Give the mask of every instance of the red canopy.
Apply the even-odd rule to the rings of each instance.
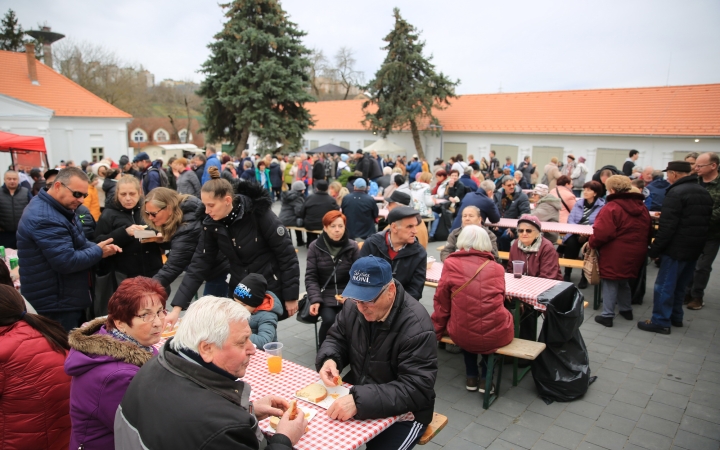
[[[29,136],[23,136],[0,131],[0,151],[5,152],[14,151],[29,151],[46,153],[46,149],[44,139],[43,137]]]

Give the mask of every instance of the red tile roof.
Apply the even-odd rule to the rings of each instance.
[[[449,108],[435,113],[445,131],[499,133],[627,135],[698,136],[720,136],[720,84],[680,86],[515,93],[465,95],[453,101]],[[307,104],[316,121],[315,130],[363,130],[362,100],[332,101]]]
[[[55,116],[76,117],[131,118],[131,115],[114,106],[88,91],[69,79],[51,69],[39,61],[36,61],[37,73],[39,85],[33,85],[28,74],[26,54],[6,51],[0,51],[0,93],[19,100],[53,110]]]
[[[177,144],[181,142],[173,135],[173,129],[168,117],[147,117],[145,118],[134,118],[128,125],[128,141],[131,147],[138,148],[144,148],[145,146],[159,144]],[[202,148],[205,144],[205,137],[204,133],[198,132],[201,126],[197,119],[192,118],[190,129],[192,139],[190,143]],[[162,128],[168,132],[170,140],[165,142],[153,142],[154,132],[160,128]],[[147,133],[149,141],[143,142],[134,142],[132,134],[138,127]],[[187,118],[179,118],[174,120],[179,133],[187,126]]]

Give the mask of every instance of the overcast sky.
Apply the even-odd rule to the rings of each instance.
[[[285,0],[281,3],[292,19],[307,34],[305,40],[307,47],[321,49],[330,57],[341,45],[355,50],[358,69],[364,72],[366,80],[370,80],[384,59],[382,39],[393,27],[392,8],[398,5],[404,18],[417,27],[426,43],[426,55],[433,55],[437,70],[461,81],[458,94],[507,92],[720,83],[720,0],[488,1],[490,0],[398,0],[391,2],[384,0]],[[224,18],[217,2],[205,0],[121,0],[113,1],[77,0],[0,0],[0,11],[15,10],[23,27],[29,29],[43,23],[77,41],[86,40],[113,50],[122,60],[142,65],[155,74],[156,82],[166,78],[201,81],[197,71],[208,55],[206,45],[220,28]]]

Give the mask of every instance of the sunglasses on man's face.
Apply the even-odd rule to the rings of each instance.
[[[522,234],[527,233],[525,234],[530,234],[534,231],[531,229],[517,229],[518,234]]]
[[[78,199],[83,198],[87,198],[89,194],[88,193],[84,193],[77,191],[75,191],[68,187],[68,186],[61,182],[60,184],[68,189],[72,194],[74,198]]]

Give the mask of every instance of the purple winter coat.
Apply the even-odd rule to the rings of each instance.
[[[584,207],[585,199],[579,199],[575,204],[570,213],[568,219],[568,224],[578,224],[582,220],[582,216],[584,211]],[[598,214],[607,201],[603,198],[597,198],[594,205],[593,204],[593,209],[588,218],[589,225],[593,225]],[[567,233],[563,238],[563,243],[572,235]]]
[[[116,411],[131,381],[141,366],[155,355],[157,351],[152,354],[131,343],[117,340],[105,330],[105,317],[90,322],[87,326],[73,330],[68,337],[71,349],[64,366],[66,374],[72,376],[70,395],[70,413],[72,428],[69,449],[78,449],[82,444],[84,450],[101,450],[114,449],[114,423]]]

